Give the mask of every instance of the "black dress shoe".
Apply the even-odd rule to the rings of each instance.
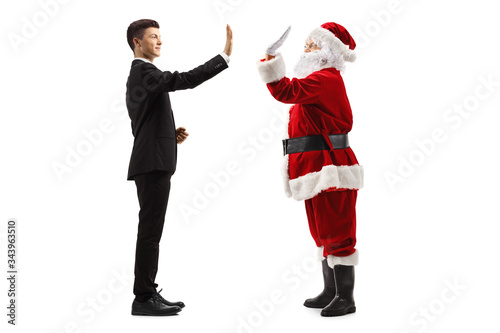
[[[171,302],[163,298],[160,294],[160,293],[163,289],[160,290],[160,291],[154,294],[153,293],[153,297],[157,298],[159,301],[166,305],[171,306],[176,306],[182,308],[186,307],[184,306],[186,305],[182,302]]]
[[[137,315],[158,316],[165,316],[174,315],[181,311],[181,308],[177,306],[170,306],[166,305],[159,301],[157,297],[152,297],[146,301],[141,303],[135,300],[133,301],[132,308],[132,315]]]

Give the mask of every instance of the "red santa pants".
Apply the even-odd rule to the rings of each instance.
[[[322,192],[312,198],[305,201],[306,210],[311,234],[318,247],[323,247],[323,257],[330,255],[341,257],[349,256],[355,252],[356,236],[356,216],[355,207],[357,195],[357,190],[338,191]]]

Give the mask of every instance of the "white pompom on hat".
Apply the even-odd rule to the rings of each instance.
[[[311,32],[309,36],[313,39],[317,41],[321,41],[327,43],[330,49],[341,53],[345,61],[352,62],[356,61],[356,55],[354,51],[356,44],[353,38],[345,28],[339,24],[332,22],[328,22],[315,29]]]

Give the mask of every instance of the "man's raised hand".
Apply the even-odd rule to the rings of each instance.
[[[223,52],[228,56],[230,56],[232,52],[233,42],[233,35],[231,27],[228,24],[226,27],[226,44]]]

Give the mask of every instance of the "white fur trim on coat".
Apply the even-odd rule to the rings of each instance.
[[[356,55],[354,51],[349,49],[350,48],[346,45],[330,31],[322,27],[318,27],[311,32],[309,36],[314,40],[318,40],[327,43],[330,49],[337,52],[341,53],[345,61],[352,62],[356,61]]]
[[[289,156],[288,154],[282,157],[281,172],[283,181],[283,185],[285,193],[288,198],[292,197],[292,192],[290,186],[288,172],[289,160]]]
[[[286,195],[288,198],[292,197],[292,193],[290,188],[289,181],[288,169],[289,167],[289,156],[288,154],[283,156],[281,164],[281,172],[283,183],[284,190]],[[288,139],[289,137],[288,131],[290,115],[290,110],[287,111],[286,120],[286,124],[283,135],[283,139]],[[293,108],[293,106],[289,108]]]
[[[323,191],[333,187],[347,189],[361,189],[363,186],[363,178],[364,176],[363,167],[359,165],[345,166],[326,165],[320,171],[310,173],[295,179],[289,180],[288,171],[288,155],[284,155],[283,159],[286,159],[286,171],[285,168],[285,163],[283,163],[282,170],[282,174],[284,178],[285,190],[288,197],[292,196],[296,200],[306,200],[311,198]]]
[[[325,259],[324,255],[323,257],[324,247],[322,246],[317,248],[317,257],[318,261],[321,261]]]
[[[267,61],[263,61],[257,60],[257,68],[262,80],[267,84],[268,83],[276,82],[282,79],[286,74],[286,70],[285,63],[280,53],[277,53],[275,58]]]
[[[328,255],[327,260],[329,267],[332,268],[336,265],[355,266],[358,264],[359,259],[359,255],[358,250],[355,250],[355,252],[349,256],[341,257],[330,255]]]

